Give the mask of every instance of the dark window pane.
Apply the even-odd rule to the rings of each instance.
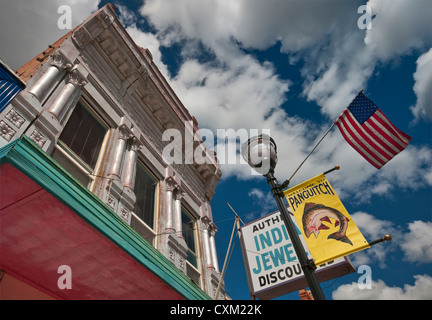
[[[145,167],[138,162],[137,166],[135,186],[134,187],[134,192],[136,196],[135,210],[134,211],[137,216],[146,223],[149,227],[153,228],[154,220],[155,193],[157,181],[146,171]]]
[[[188,213],[183,210],[182,211],[182,234],[188,247],[188,250],[187,259],[193,266],[197,267],[197,260],[195,244],[195,221]]]
[[[60,136],[60,140],[64,142],[73,152],[92,168],[95,167],[100,149],[106,132],[106,129],[83,107],[81,103],[78,103],[75,108],[70,117]]]

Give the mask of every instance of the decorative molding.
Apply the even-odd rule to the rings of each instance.
[[[47,140],[45,137],[39,130],[35,129],[30,136],[30,139],[34,142],[40,147],[43,148],[43,147]]]
[[[113,23],[115,19],[113,15],[105,10],[102,10],[96,17],[103,25],[106,29],[107,28]]]
[[[139,150],[143,147],[143,146],[139,139],[134,135],[132,135],[129,139],[130,146],[130,150],[137,152]]]
[[[201,219],[201,221],[203,225],[206,230],[210,230],[212,222],[209,217],[205,216],[202,216]]]
[[[217,227],[212,221],[209,226],[209,228],[210,236],[214,237],[217,231]]]
[[[185,259],[181,257],[179,257],[179,266],[180,270],[185,271],[186,263],[185,264]]]
[[[69,74],[68,84],[69,83],[70,83],[74,85],[74,86],[78,88],[86,85],[87,83],[87,82],[81,74],[75,69],[73,69]],[[76,68],[77,64],[73,67]]]
[[[69,70],[72,68],[72,64],[67,61],[63,54],[58,51],[56,51],[52,56],[50,63],[50,65],[55,67],[59,69],[60,71],[63,70]]]
[[[1,120],[0,121],[0,136],[4,138],[5,140],[9,142],[15,134],[17,132],[13,129],[5,122]]]
[[[24,117],[21,116],[19,112],[18,112],[13,108],[6,114],[5,118],[9,120],[11,124],[12,124],[17,128],[19,129],[25,121]]]
[[[174,264],[175,260],[176,255],[174,250],[170,247],[169,248],[168,256],[170,260],[171,260]]]
[[[181,187],[177,185],[175,195],[175,200],[181,201],[181,200],[186,194]]]
[[[118,134],[119,132],[118,138],[126,141],[130,138],[131,134],[131,132],[129,128],[128,128],[126,124],[123,124],[118,127]]]
[[[129,224],[130,223],[130,219],[131,213],[126,207],[122,205],[119,211],[119,215],[125,222]]]
[[[178,184],[176,180],[171,176],[170,176],[166,178],[165,181],[166,190],[169,191],[173,191],[178,188]]]
[[[37,80],[30,85],[28,92],[32,94],[39,102],[43,103],[46,96],[58,85],[59,81],[63,78],[65,71],[70,71],[73,65],[67,60],[63,54],[57,51],[50,58],[48,68],[42,68],[43,73],[37,76],[32,78]]]
[[[72,36],[72,40],[75,45],[81,49],[84,49],[93,39],[93,37],[92,36],[84,26],[82,26],[76,30],[73,34]]]
[[[106,203],[114,212],[115,210],[115,208],[117,204],[117,200],[110,194],[107,199]]]

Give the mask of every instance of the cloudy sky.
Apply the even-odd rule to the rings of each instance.
[[[357,285],[359,274],[354,273],[322,284],[327,299],[401,299],[432,298],[432,94],[432,0],[313,1],[281,0],[113,0],[120,19],[137,44],[150,50],[156,63],[184,104],[198,120],[200,128],[211,130],[217,140],[218,129],[244,129],[251,133],[254,129],[269,129],[278,146],[277,178],[282,181],[290,177],[318,140],[361,89],[398,128],[412,137],[410,145],[381,169],[375,169],[345,142],[335,126],[291,181],[291,187],[339,164],[342,168],[327,177],[367,240],[372,241],[390,232],[393,242],[380,244],[350,256],[355,267],[365,264],[372,268],[373,289],[360,290]],[[69,30],[58,28],[59,6],[66,4],[72,8],[72,27],[81,22],[92,12],[108,2],[104,0],[46,0],[42,1],[0,0],[2,8],[0,15],[0,56],[11,68],[18,68]],[[264,178],[252,174],[246,165],[229,164],[222,151],[219,155],[223,176],[212,202],[215,221],[219,229],[217,241],[220,269],[223,263],[233,222],[233,214],[225,203],[229,202],[246,223],[274,211],[276,207]],[[240,247],[238,240],[225,278],[226,288],[233,299],[250,299]],[[285,299],[298,299],[297,293],[281,297]],[[367,4],[368,12],[358,8]]]

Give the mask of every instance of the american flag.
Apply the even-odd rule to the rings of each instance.
[[[375,104],[360,92],[335,122],[346,141],[372,165],[379,169],[400,152],[406,148],[412,138],[395,127]]]

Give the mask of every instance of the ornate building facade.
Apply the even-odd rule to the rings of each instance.
[[[215,297],[220,275],[215,243],[216,228],[210,203],[221,175],[214,152],[207,149],[200,138],[196,120],[183,105],[154,63],[150,51],[136,45],[117,18],[114,5],[109,4],[98,10],[77,27],[53,44],[46,50],[17,70],[16,74],[27,86],[0,114],[0,147],[2,151],[2,188],[16,168],[74,211],[78,215],[129,254],[129,245],[140,251],[133,257],[138,264],[168,285],[154,288],[156,293],[147,292],[142,298],[161,298],[165,290],[172,290],[186,298],[225,298],[223,285],[219,295]],[[4,195],[2,207],[2,233],[0,245],[4,251],[0,269],[56,298],[81,298],[85,291],[76,294],[46,287],[37,276],[28,279],[24,271],[32,267],[31,262],[21,261],[14,254],[18,255],[19,246],[14,246],[5,209],[19,205],[6,204]],[[183,141],[192,141],[194,151],[204,156],[205,161],[189,163],[166,163],[162,153],[168,142],[162,140],[163,134],[169,129],[175,129],[182,134]],[[53,178],[39,176],[28,168],[28,163],[12,155],[25,149],[29,153],[42,152],[30,160],[50,167],[66,180],[61,182]],[[119,231],[105,230],[104,224],[79,205],[87,206],[80,197],[88,198],[105,214],[111,213],[115,218],[109,218]],[[48,189],[49,183],[73,185],[78,191],[75,200]],[[91,298],[119,298],[115,295],[97,294],[95,290]],[[188,156],[183,142],[181,153],[183,158]],[[44,273],[44,264],[33,268]],[[22,227],[24,237],[24,222],[14,221]],[[14,267],[7,262],[18,259]],[[45,178],[50,180],[46,188],[43,182]],[[153,262],[160,266],[153,271]],[[49,226],[40,233],[50,232]],[[72,242],[81,242],[71,236]],[[26,158],[24,150],[19,156]]]

